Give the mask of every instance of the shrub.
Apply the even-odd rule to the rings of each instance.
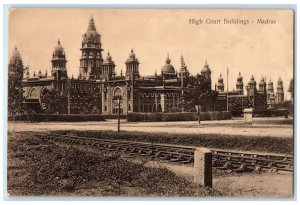
[[[141,121],[148,122],[171,121],[194,121],[198,120],[198,115],[197,113],[187,112],[183,113],[179,112],[181,113],[128,113],[127,117],[127,121],[132,122],[137,122]],[[207,120],[218,120],[231,119],[231,116],[232,117],[230,112],[201,112],[200,116],[200,120],[202,121]]]

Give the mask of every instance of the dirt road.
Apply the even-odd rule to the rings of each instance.
[[[121,130],[126,131],[153,132],[151,133],[174,133],[178,134],[182,133],[189,134],[219,134],[232,135],[255,136],[289,137],[293,137],[293,125],[279,124],[285,119],[281,117],[282,118],[255,118],[253,125],[243,125],[243,119],[239,118],[231,120],[209,121],[203,121],[199,126],[198,122],[193,121],[183,122],[145,122],[131,123],[124,120],[121,121]],[[39,131],[66,130],[108,130],[117,131],[117,120],[108,120],[101,122],[49,122],[31,123],[9,122],[8,126],[8,130],[17,132],[20,131]]]

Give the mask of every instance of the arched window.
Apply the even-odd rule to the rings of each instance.
[[[116,88],[114,92],[114,96],[122,96],[122,90],[120,88]]]
[[[38,98],[37,90],[34,88],[32,88],[29,94],[29,98],[36,98],[34,99]]]

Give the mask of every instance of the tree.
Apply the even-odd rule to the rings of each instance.
[[[8,68],[9,72],[8,81],[8,115],[13,116],[18,114],[22,114],[25,110],[23,104],[24,99],[23,94],[22,82],[24,69],[22,61],[20,54],[15,47],[15,50],[9,64]]]
[[[211,81],[203,76],[198,74],[195,76],[190,76],[187,80],[187,84],[185,90],[184,88],[184,93],[183,97],[184,99],[184,103],[183,105],[186,111],[194,111],[196,106],[197,107],[198,113],[198,120],[200,124],[200,113],[201,109],[208,111],[208,110],[212,110],[217,100],[218,92],[213,90],[211,90]]]
[[[41,106],[43,111],[48,114],[62,114],[67,113],[67,96],[64,94],[59,93],[58,91],[53,89],[54,90],[46,90],[44,91],[42,96],[41,97]]]
[[[293,77],[290,81],[289,88],[288,87],[288,92],[292,93],[291,94],[291,101],[293,101],[294,97],[294,84]]]

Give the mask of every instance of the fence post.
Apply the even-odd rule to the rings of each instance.
[[[244,112],[244,124],[248,124],[252,125],[253,123],[253,109],[251,108],[245,108],[243,112]]]
[[[212,154],[210,150],[206,148],[196,148],[196,150],[194,152],[194,183],[208,187],[212,187]]]

